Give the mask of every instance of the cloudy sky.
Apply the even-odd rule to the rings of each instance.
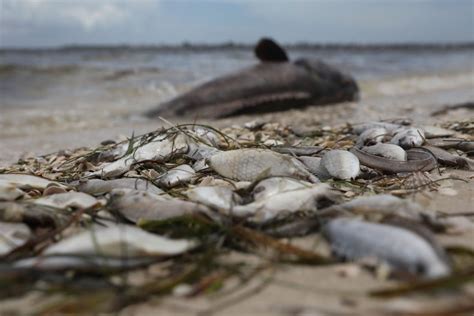
[[[72,44],[148,44],[193,42],[210,43],[229,41],[252,43],[263,35],[272,36],[283,42],[296,42],[300,41],[342,43],[445,42],[457,42],[474,41],[474,0],[338,0],[314,1],[288,0],[176,0],[172,1],[160,0],[0,0],[0,47],[13,47],[58,46]]]

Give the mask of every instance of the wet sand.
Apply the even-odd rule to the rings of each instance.
[[[126,308],[120,315],[208,315],[214,312],[221,315],[381,315],[391,310],[432,310],[442,315],[443,308],[462,304],[462,300],[454,294],[442,293],[429,296],[422,295],[384,300],[367,297],[368,291],[395,284],[397,282],[377,279],[371,272],[353,269],[351,263],[327,267],[293,266],[284,265],[274,266],[271,272],[264,273],[232,295],[237,297],[234,302],[227,301],[230,297],[203,296],[193,299],[174,297],[151,301]],[[11,109],[3,110],[0,125],[0,165],[6,165],[26,154],[43,154],[63,149],[85,146],[94,146],[106,139],[116,139],[151,131],[165,125],[162,121],[145,119],[135,115],[148,108],[149,104],[133,107],[112,103],[99,106],[92,104],[74,108],[54,107]],[[362,100],[356,103],[348,103],[268,114],[259,116],[243,116],[236,118],[212,121],[200,119],[194,121],[222,127],[254,120],[279,122],[303,129],[308,128],[383,119],[410,118],[416,123],[437,123],[470,119],[474,120],[474,111],[466,109],[455,110],[434,118],[430,114],[449,104],[455,104],[474,100],[474,82],[434,91],[400,92],[394,95],[373,92],[370,86],[362,86]],[[432,192],[417,194],[415,198],[431,209],[451,213],[471,211],[474,200],[473,173],[464,171],[448,171],[454,175],[466,179],[468,183],[450,180],[442,185],[454,189],[455,196]],[[474,250],[474,230],[458,235],[439,235],[441,242],[446,245],[464,245]],[[298,241],[311,248],[315,243],[311,236]],[[474,297],[474,285],[465,286],[465,292]],[[19,303],[14,300],[1,305],[5,308]],[[349,276],[340,272],[345,269]],[[176,123],[184,121],[170,119]],[[238,297],[241,292],[248,295]]]

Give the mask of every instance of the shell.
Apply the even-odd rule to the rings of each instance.
[[[370,146],[363,147],[362,150],[370,154],[387,158],[395,160],[403,161],[407,161],[407,154],[405,150],[401,147],[397,145],[393,144],[381,143],[377,143],[377,144]]]
[[[406,148],[419,147],[424,143],[425,137],[423,130],[418,128],[410,127],[408,128],[402,128],[395,131],[395,134],[391,140],[391,143],[401,146],[402,148]]]
[[[34,201],[35,204],[45,206],[61,209],[66,209],[70,207],[79,208],[89,208],[99,203],[95,198],[85,193],[79,192],[68,192],[66,193],[61,193],[42,197]]]
[[[240,181],[256,181],[259,177],[272,176],[291,176],[317,183],[318,179],[307,170],[302,163],[295,158],[288,156],[276,153],[270,150],[258,149],[239,149],[222,152],[214,155],[208,161],[209,166],[220,175],[228,178]]]
[[[353,154],[347,151],[343,150],[333,150],[326,153],[323,157],[321,161],[321,167],[325,169],[330,176],[337,179],[346,180],[356,178],[360,171],[360,166],[358,158]]]
[[[359,259],[373,257],[390,265],[396,269],[405,271],[415,274],[420,274],[428,278],[434,278],[449,275],[451,270],[448,264],[444,258],[447,255],[438,253],[434,246],[425,239],[418,235],[408,230],[395,226],[365,222],[355,219],[340,218],[332,220],[326,225],[323,230],[324,235],[329,239],[333,251],[338,256],[350,259]]]
[[[158,178],[158,183],[163,186],[167,188],[171,188],[181,183],[187,183],[191,181],[195,177],[196,173],[193,168],[188,165],[184,164],[176,167],[170,170],[163,175]]]

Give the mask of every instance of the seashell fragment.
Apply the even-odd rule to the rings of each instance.
[[[347,151],[343,150],[333,150],[328,152],[322,157],[321,162],[321,167],[332,177],[337,179],[346,180],[356,178],[360,171],[360,166],[358,158],[353,154]]]
[[[89,208],[94,206],[99,203],[95,198],[90,195],[80,192],[69,192],[65,193],[61,193],[47,196],[34,200],[34,204],[60,209],[66,209],[71,207],[76,208]]]
[[[0,222],[0,256],[4,255],[8,253],[15,248],[25,243],[31,236],[31,232],[28,226],[22,223],[10,223]]]
[[[406,271],[415,274],[419,274],[428,278],[435,278],[449,275],[451,271],[449,264],[445,261],[446,255],[437,251],[441,247],[436,247],[420,236],[408,230],[394,226],[382,224],[371,223],[355,219],[342,218],[337,218],[329,222],[323,229],[323,233],[330,241],[332,250],[337,256],[352,259],[360,259],[374,257],[398,270]]]
[[[188,165],[184,164],[176,167],[170,170],[158,178],[158,183],[167,188],[171,188],[181,183],[187,183],[191,181],[195,177],[196,173],[193,168]]]
[[[397,145],[393,144],[383,143],[377,143],[377,144],[370,146],[363,147],[362,150],[370,154],[395,160],[403,161],[407,161],[407,154],[405,150],[401,147]]]
[[[413,127],[407,128],[401,128],[395,131],[393,138],[391,139],[391,143],[398,145],[405,149],[407,148],[418,147],[423,144],[425,140],[425,136],[423,130]]]
[[[302,163],[295,158],[288,156],[276,153],[270,150],[258,149],[239,149],[222,152],[214,155],[208,161],[209,166],[220,175],[225,177],[240,181],[256,181],[259,177],[270,176],[290,176],[315,182],[319,180],[307,170]]]
[[[83,181],[79,181],[75,186],[78,191],[82,192],[96,196],[111,192],[114,189],[132,189],[140,191],[144,191],[155,194],[161,194],[165,192],[156,186],[148,180],[137,178],[119,178],[121,179],[106,180],[96,179],[92,179]]]

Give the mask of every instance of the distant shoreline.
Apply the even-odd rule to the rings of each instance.
[[[185,42],[181,44],[132,45],[124,44],[109,45],[75,44],[53,47],[0,47],[0,53],[8,53],[17,52],[22,53],[35,52],[60,52],[89,50],[103,51],[126,50],[135,51],[133,50],[166,51],[209,51],[230,49],[235,50],[246,50],[253,49],[254,44],[237,43],[229,42],[216,44],[190,43]],[[369,44],[345,43],[302,43],[286,44],[284,46],[289,49],[310,50],[316,49],[329,50],[346,50],[359,51],[390,50],[410,51],[425,50],[438,50],[440,51],[466,49],[474,49],[474,42],[444,43],[403,43]]]

